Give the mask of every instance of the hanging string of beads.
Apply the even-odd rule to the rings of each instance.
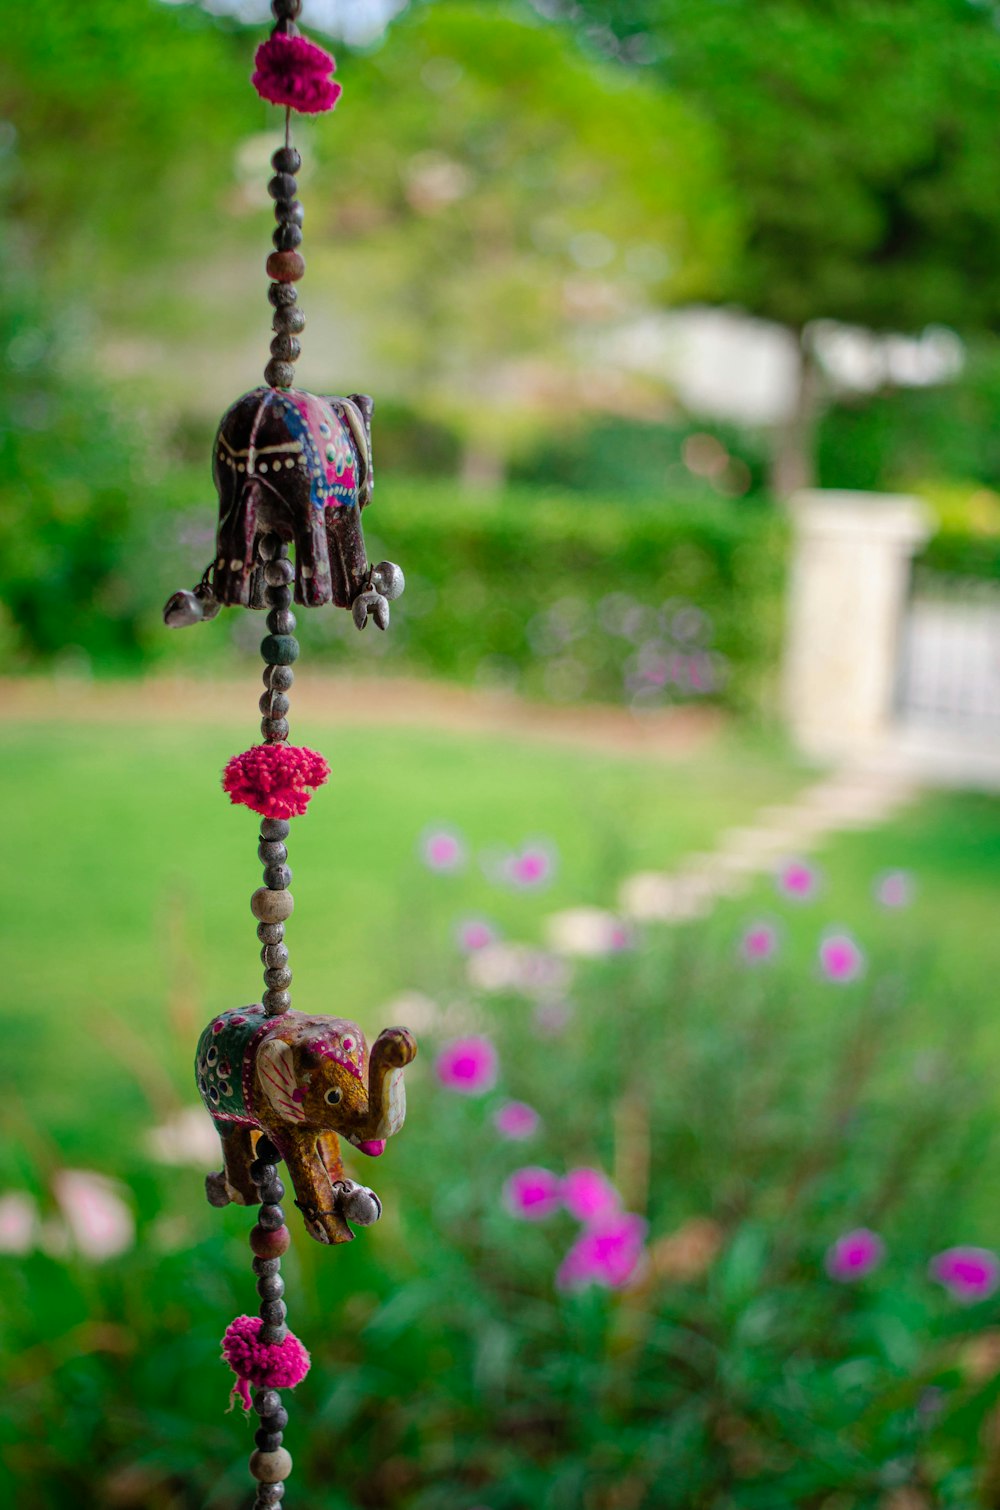
[[[261,1001],[221,1012],[203,1029],[196,1054],[197,1086],[221,1140],[223,1168],[206,1176],[206,1195],[213,1206],[237,1203],[258,1209],[249,1238],[259,1304],[258,1315],[238,1315],[222,1337],[222,1355],[236,1376],[231,1395],[259,1417],[249,1471],[256,1482],[255,1510],[282,1503],[293,1462],[282,1441],[289,1418],[281,1392],[295,1387],[309,1371],[309,1354],[288,1327],[280,1260],[290,1245],[279,1166],[283,1164],[309,1237],[328,1246],[343,1243],[380,1218],[382,1205],[375,1192],[347,1177],[340,1154],[340,1136],[364,1157],[378,1157],[406,1116],[402,1072],[417,1052],[407,1028],[385,1028],[370,1050],[358,1024],[342,1018],[293,1010],[285,927],[294,910],[288,854],[290,819],[304,815],[314,791],[328,780],[331,768],[318,752],[289,744],[289,702],[299,650],[293,604],[347,608],[360,630],[371,616],[380,630],[389,627],[389,603],[403,592],[403,574],[393,562],[369,563],[360,516],[372,495],[371,400],[368,396],[318,397],[293,387],[304,321],[295,289],[306,268],[301,252],[303,214],[296,177],[302,158],[291,142],[290,113],[329,111],[340,96],[332,57],[296,31],[300,0],[273,0],[274,30],[256,51],[253,84],[261,97],[285,109],[285,143],[273,154],[270,187],[277,222],[266,264],[274,335],[262,386],[235,400],[220,422],[212,458],[220,508],[214,556],[194,588],[173,593],[163,612],[170,628],[210,621],[226,606],[267,610],[262,693],[259,700],[261,743],[229,760],[221,784],[232,800],[259,815],[258,850],[263,882],[250,896],[264,974]]]

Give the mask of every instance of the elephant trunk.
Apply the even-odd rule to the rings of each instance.
[[[402,1127],[405,1117],[406,1105],[403,1071],[416,1055],[416,1044],[408,1029],[391,1028],[381,1032],[372,1049],[369,1062],[368,1089],[368,1114],[361,1126],[353,1130],[351,1141],[360,1147],[364,1143],[376,1143],[388,1138]]]

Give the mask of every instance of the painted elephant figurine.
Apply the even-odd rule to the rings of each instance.
[[[370,614],[381,629],[388,625],[388,603],[400,595],[405,584],[400,569],[387,561],[373,568],[368,562],[360,515],[372,496],[371,418],[374,404],[368,396],[320,397],[298,390],[261,387],[241,397],[223,416],[213,448],[213,477],[220,501],[215,557],[197,588],[174,594],[163,610],[166,624],[175,628],[214,616],[218,605],[265,606],[262,564],[256,545],[261,535],[273,533],[294,545],[294,600],[303,605],[333,604],[352,610],[357,626],[363,628]]]
[[[208,1024],[199,1041],[196,1059],[197,1086],[221,1138],[224,1169],[207,1177],[206,1190],[211,1204],[256,1204],[258,1195],[250,1174],[256,1132],[266,1132],[285,1161],[309,1234],[326,1245],[352,1240],[347,1218],[365,1226],[378,1219],[382,1207],[374,1193],[344,1177],[338,1134],[368,1156],[381,1155],[386,1139],[402,1127],[406,1111],[402,1069],[416,1056],[416,1041],[407,1029],[398,1027],[382,1031],[369,1053],[364,1036],[353,1021],[293,1011],[269,1017],[261,1004],[226,1011]]]

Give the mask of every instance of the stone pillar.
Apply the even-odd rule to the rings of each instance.
[[[793,734],[802,750],[821,759],[878,747],[891,729],[903,614],[908,591],[911,558],[932,532],[929,512],[919,499],[907,496],[827,490],[803,490],[788,501],[793,525],[793,550],[784,657],[784,708]]]

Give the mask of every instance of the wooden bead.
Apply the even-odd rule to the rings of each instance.
[[[262,996],[262,1003],[269,1016],[281,1015],[289,1010],[291,1005],[291,994],[287,991],[265,991]]]
[[[293,362],[297,360],[301,354],[301,344],[298,339],[290,334],[282,332],[276,335],[270,343],[270,349],[272,356],[282,361]]]
[[[256,1224],[251,1230],[249,1237],[249,1245],[256,1256],[264,1258],[278,1258],[286,1252],[290,1244],[290,1234],[286,1225],[271,1231]]]
[[[261,1483],[278,1483],[288,1478],[292,1470],[292,1459],[286,1448],[281,1447],[273,1452],[266,1453],[256,1450],[251,1456],[249,1466],[251,1475]]]
[[[304,275],[306,265],[303,256],[296,250],[271,252],[266,263],[266,271],[269,277],[279,283],[294,283],[301,279]]]
[[[304,312],[296,305],[284,305],[276,309],[272,321],[272,328],[277,331],[298,334],[304,330],[306,323]],[[292,288],[294,285],[280,285],[279,286]]]
[[[292,984],[292,971],[284,966],[266,969],[264,973],[264,982],[266,987],[271,990],[285,990]]]
[[[265,367],[263,377],[268,386],[274,389],[289,389],[294,386],[295,372],[291,363],[272,358]]]
[[[251,900],[251,912],[261,921],[267,923],[284,922],[294,911],[294,899],[288,890],[275,890],[262,886],[253,893]]]

